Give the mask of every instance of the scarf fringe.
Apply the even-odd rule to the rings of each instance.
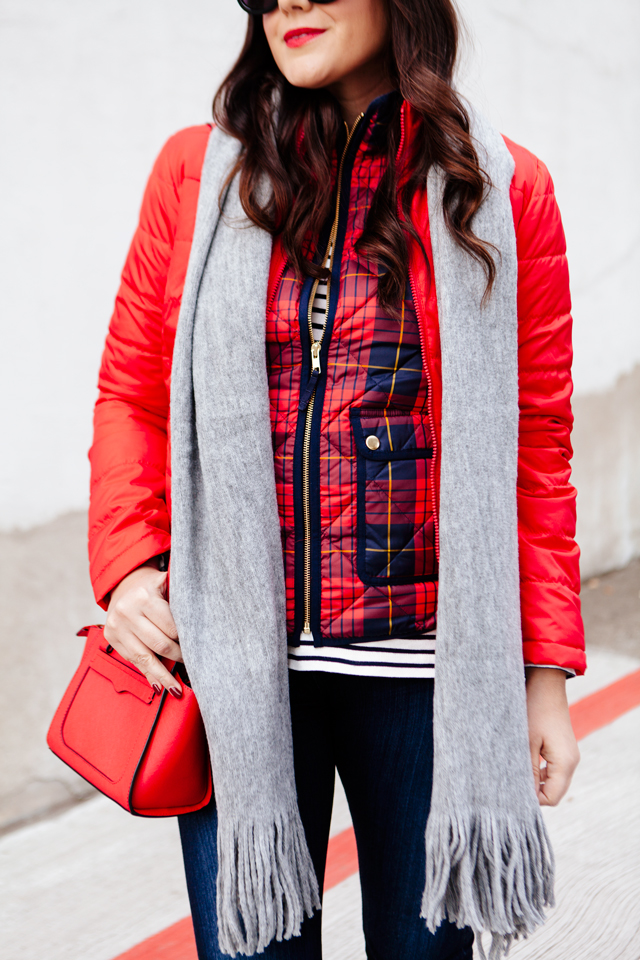
[[[219,949],[232,956],[260,954],[274,938],[280,941],[299,935],[305,915],[310,916],[321,907],[318,884],[297,807],[268,824],[252,822],[227,822],[225,818],[219,818],[217,898]]]
[[[481,942],[481,931],[489,931],[492,937],[489,960],[499,960],[507,955],[512,942],[529,934],[545,921],[544,907],[553,907],[554,858],[541,811],[537,809],[533,826],[503,815],[497,815],[485,809],[474,815],[450,812],[428,822],[426,834],[426,883],[420,913],[433,933],[445,918],[460,927],[471,926],[476,932],[476,941],[482,960],[487,960]]]

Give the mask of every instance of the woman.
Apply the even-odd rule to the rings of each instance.
[[[211,751],[217,802],[180,822],[199,958],[261,953],[268,957],[321,957],[320,904],[336,767],[346,788],[357,839],[368,957],[472,958],[473,929],[491,931],[494,957],[543,921],[543,907],[552,901],[552,860],[538,806],[559,803],[579,758],[565,696],[566,677],[584,670],[573,488],[569,485],[571,357],[568,281],[562,227],[546,167],[464,106],[452,87],[458,26],[451,0],[240,0],[250,14],[245,47],[214,101],[215,126],[183,130],[166,144],[151,175],[107,340],[95,417],[90,545],[95,596],[108,609],[105,636],[154,686],[180,698],[181,686],[157,658],[184,659],[203,714]],[[171,548],[171,608],[164,564]]]

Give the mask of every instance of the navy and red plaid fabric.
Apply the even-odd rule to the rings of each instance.
[[[427,379],[423,369],[418,324],[409,290],[396,320],[379,307],[377,296],[377,268],[354,249],[384,169],[384,158],[372,154],[368,146],[375,122],[373,118],[358,148],[351,175],[348,214],[344,219],[339,291],[333,320],[324,336],[331,338],[325,365],[326,385],[316,393],[316,405],[321,404],[319,427],[312,435],[311,509],[315,540],[312,588],[319,611],[319,641],[332,644],[417,635],[434,628],[437,597],[437,567],[431,489],[433,470],[431,431],[427,407]],[[304,413],[298,411],[307,319],[299,317],[302,286],[287,266],[266,322],[275,467],[285,562],[289,642],[296,644],[302,598],[301,555],[304,540],[299,508],[302,484],[299,437]]]

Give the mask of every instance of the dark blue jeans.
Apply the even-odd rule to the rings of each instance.
[[[353,677],[316,672],[290,672],[290,686],[296,781],[300,811],[319,883],[322,890],[333,800],[335,769],[339,771],[349,803],[357,842],[363,905],[363,924],[368,960],[472,960],[473,931],[445,922],[431,935],[419,915],[425,875],[424,831],[430,804],[433,758],[432,720],[433,688],[432,680]],[[200,960],[218,960],[225,956],[218,947],[215,897],[217,868],[216,847],[217,817],[213,803],[208,808],[179,818],[187,881]],[[260,956],[267,960],[322,960],[320,912],[303,923],[301,936],[280,943],[272,942]]]

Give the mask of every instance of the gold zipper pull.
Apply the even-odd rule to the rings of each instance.
[[[314,341],[311,346],[311,374],[306,387],[301,393],[298,407],[299,411],[303,411],[307,409],[314,394],[321,372],[320,357],[320,353],[322,345],[321,341]]]
[[[311,352],[312,374],[316,373],[318,376],[321,372],[320,358],[320,354],[322,343],[319,339],[319,341],[314,341],[311,346]]]

